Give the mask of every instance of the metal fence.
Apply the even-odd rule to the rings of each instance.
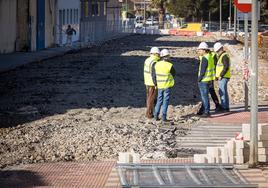
[[[134,33],[134,22],[128,22],[126,23],[120,20],[115,21],[111,20],[107,20],[103,21],[83,21],[81,24],[81,33],[80,40],[83,46],[84,45],[96,45],[100,44],[105,41],[124,36],[125,35],[130,33]]]
[[[163,30],[159,30],[159,24],[153,24],[155,23],[150,24],[146,23],[137,24],[134,19],[128,19],[126,20],[118,20],[116,21],[112,20],[94,21],[90,20],[81,22],[81,28],[80,26],[81,32],[80,40],[83,45],[97,45],[102,43],[108,40],[121,37],[126,35],[135,33],[144,34],[161,34]],[[202,23],[202,29],[212,32],[218,31],[220,30],[220,26],[219,22],[210,22],[206,21]],[[179,27],[179,23],[173,23],[165,20],[164,25],[164,30],[166,30]],[[222,22],[222,31],[227,31],[229,26],[227,22]]]
[[[160,34],[159,26],[156,24],[144,24],[143,22],[142,26],[137,26],[136,22],[135,24],[135,19],[130,19],[126,20],[121,20],[113,21],[115,20],[97,21],[82,21],[80,29],[81,29],[81,33],[80,40],[82,45],[96,45],[100,44],[105,41],[121,37],[126,35],[135,33],[144,34]],[[168,23],[164,23],[165,27],[170,28],[171,28],[171,24]]]

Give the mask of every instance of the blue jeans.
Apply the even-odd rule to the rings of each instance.
[[[171,89],[169,88],[165,89],[158,89],[157,103],[156,104],[154,114],[154,118],[157,119],[159,118],[159,115],[161,107],[162,105],[162,120],[166,120],[167,115],[167,111],[170,98]]]
[[[225,78],[221,78],[223,79],[219,80],[219,96],[220,94],[221,103],[222,107],[226,110],[229,110],[229,98],[228,94],[227,85],[229,81],[229,79]]]
[[[204,107],[204,111],[205,113],[209,113],[210,111],[209,95],[209,87],[211,83],[209,82],[198,82],[198,84],[201,96],[202,102],[202,106]]]

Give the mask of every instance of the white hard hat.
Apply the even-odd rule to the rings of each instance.
[[[158,47],[152,47],[150,51],[151,54],[160,54],[160,51]]]
[[[164,50],[161,50],[160,56],[163,57],[171,55],[170,54],[168,50],[166,49],[162,49]]]
[[[214,51],[217,52],[224,46],[219,42],[218,42],[214,44]]]
[[[209,49],[208,44],[205,42],[201,42],[198,47],[198,49],[205,49],[203,50]]]

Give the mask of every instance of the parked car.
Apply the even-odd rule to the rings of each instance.
[[[148,18],[145,23],[147,25],[158,25],[159,23],[158,18],[155,18],[151,19],[153,18]]]
[[[142,28],[144,24],[144,21],[143,17],[136,17],[135,22],[135,28]]]

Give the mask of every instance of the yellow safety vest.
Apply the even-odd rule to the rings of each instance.
[[[165,61],[160,61],[156,63],[155,68],[157,84],[157,88],[160,89],[164,89],[169,88],[174,86],[174,79],[170,72],[172,67],[172,63]]]
[[[153,80],[152,77],[152,67],[153,63],[159,61],[160,58],[158,56],[152,55],[146,59],[144,65],[144,84],[148,86],[154,86]]]
[[[214,62],[214,57],[216,56],[217,58],[217,54],[215,52],[211,52],[212,58],[215,66],[216,64],[218,62]],[[215,68],[216,68],[217,67],[215,67]]]
[[[213,57],[211,53],[209,53],[204,56],[200,56],[199,59],[200,59],[199,70],[198,76],[200,76],[201,67],[202,61],[202,57],[205,57],[207,59],[208,63],[207,67],[206,72],[202,80],[200,81],[203,82],[208,82],[214,80],[215,80],[215,68],[214,61]]]
[[[216,77],[219,78],[221,74],[221,73],[223,70],[224,66],[222,60],[225,55],[227,55],[228,59],[229,57],[229,62],[230,64],[230,59],[229,55],[225,52],[219,57],[218,63],[217,61],[216,72]],[[222,77],[226,78],[230,78],[231,75],[230,70],[230,66],[229,66],[227,71],[225,75]]]

